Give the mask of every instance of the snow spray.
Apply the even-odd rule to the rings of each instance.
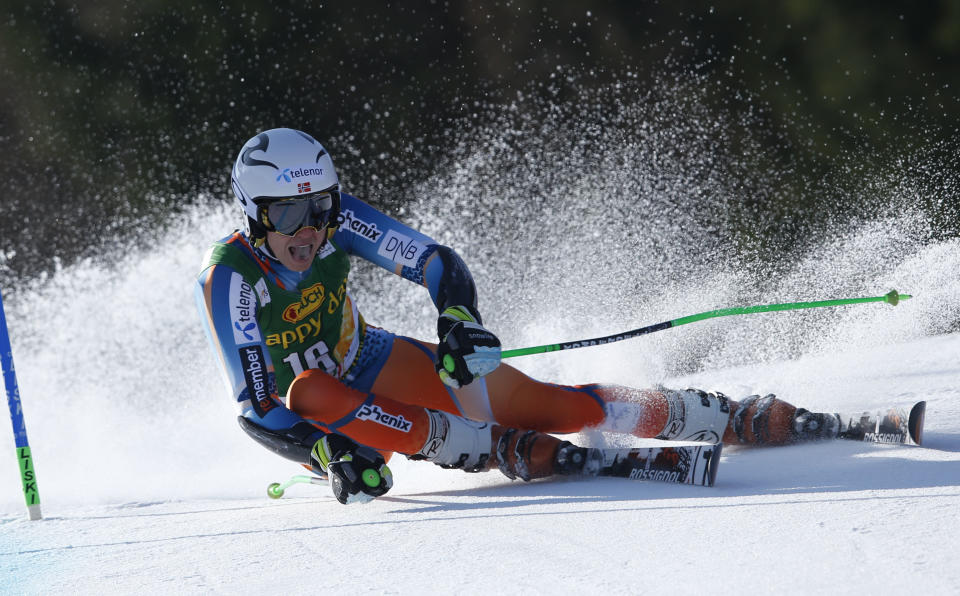
[[[871,295],[896,288],[915,296],[898,308],[823,309],[717,318],[631,341],[511,360],[509,364],[542,381],[575,384],[599,382],[637,387],[688,385],[685,376],[728,370],[738,381],[703,386],[735,397],[765,391],[806,407],[860,408],[877,404],[856,379],[834,378],[806,359],[958,331],[960,308],[960,241],[937,236],[934,224],[915,207],[932,194],[955,192],[949,168],[930,163],[926,169],[891,165],[893,183],[881,189],[865,178],[858,188],[889,195],[899,212],[852,220],[835,220],[829,230],[805,232],[816,249],[782,254],[766,249],[771,265],[743,256],[743,247],[731,239],[772,223],[755,216],[757,196],[776,201],[782,172],[754,173],[748,191],[742,185],[755,150],[727,134],[754,123],[717,119],[701,107],[695,82],[665,83],[654,91],[624,87],[618,92],[499,105],[499,115],[449,128],[455,148],[437,157],[428,171],[396,167],[404,181],[403,204],[391,202],[395,188],[360,188],[356,164],[366,149],[323,138],[342,174],[342,188],[459,252],[476,280],[484,323],[509,347],[598,336],[726,306]],[[16,337],[20,383],[45,399],[30,406],[35,457],[44,463],[44,509],[60,503],[99,501],[114,503],[203,498],[260,498],[268,482],[303,469],[258,446],[237,427],[235,406],[202,329],[194,297],[196,276],[208,246],[243,225],[243,216],[229,192],[230,151],[225,160],[222,195],[181,198],[194,206],[179,211],[164,230],[146,232],[99,259],[69,263],[43,279],[21,280],[6,304],[11,337]],[[435,342],[437,312],[425,289],[359,259],[353,259],[350,292],[367,322],[406,336]],[[738,366],[791,363],[791,374],[767,380],[736,374]],[[861,197],[849,189],[823,186],[816,190],[838,205],[856,204]],[[18,507],[22,497],[0,485],[0,507]],[[0,478],[13,473],[11,460],[0,459]],[[926,170],[947,178],[924,179]]]

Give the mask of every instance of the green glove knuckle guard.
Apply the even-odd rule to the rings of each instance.
[[[367,502],[386,493],[393,485],[392,473],[386,464],[382,455],[370,447],[359,445],[347,437],[337,434],[329,434],[317,441],[312,450],[313,458],[328,475],[332,492],[339,502],[346,504],[360,502]]]
[[[467,306],[453,306],[444,310],[438,319],[438,334],[440,341],[438,347],[436,369],[442,381],[451,387],[458,388],[494,370],[500,363],[500,341],[495,335],[482,326],[479,315]]]

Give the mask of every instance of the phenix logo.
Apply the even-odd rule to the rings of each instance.
[[[411,422],[404,419],[403,415],[397,416],[383,412],[377,405],[364,405],[355,417],[359,420],[370,420],[380,424],[406,433],[410,431],[411,427]]]
[[[382,230],[378,229],[376,223],[368,223],[357,217],[351,209],[345,209],[340,214],[338,218],[338,222],[341,227],[348,230],[370,242],[377,243],[383,234]]]

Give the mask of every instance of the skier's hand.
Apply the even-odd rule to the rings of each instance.
[[[458,388],[471,382],[475,379],[490,373],[499,366],[501,358],[501,343],[495,335],[482,326],[479,315],[467,306],[453,306],[444,310],[438,320],[438,335],[440,340],[437,352],[436,370],[444,383],[454,388]]]
[[[333,494],[342,504],[365,503],[386,493],[393,485],[392,473],[381,454],[370,447],[359,445],[347,437],[339,434],[328,434],[315,443],[312,452],[315,467],[327,474]]]

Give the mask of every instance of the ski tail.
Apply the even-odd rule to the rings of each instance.
[[[842,428],[837,438],[867,442],[915,445],[920,445],[922,441],[926,402],[922,401],[917,403],[908,411],[902,407],[889,408],[886,412],[864,412],[860,414],[839,414]]]
[[[922,445],[923,431],[926,405],[926,401],[922,401],[915,404],[910,411],[908,422],[908,428],[909,434],[914,444],[918,445]]]
[[[637,480],[649,480],[680,484],[713,486],[716,480],[723,443],[686,446],[619,449],[602,449],[603,457],[603,464],[600,469],[598,476],[629,478]]]

